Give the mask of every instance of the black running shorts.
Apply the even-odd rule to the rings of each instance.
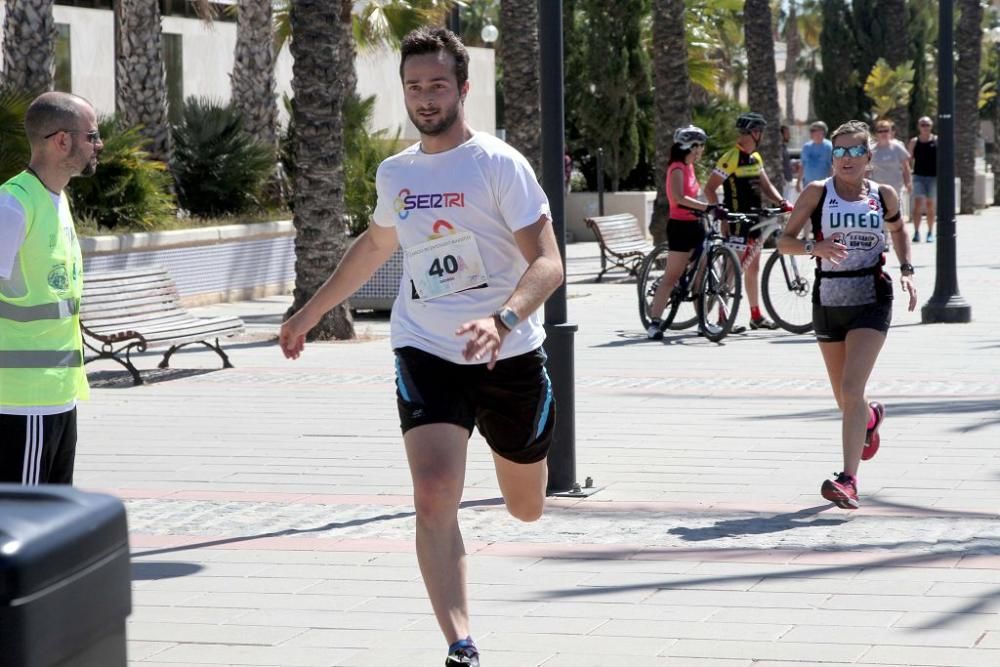
[[[77,437],[77,410],[73,409],[53,415],[18,415],[0,414],[0,482],[29,485],[46,484],[72,484],[73,479]]]
[[[703,241],[705,236],[704,227],[700,221],[687,221],[670,219],[667,223],[667,237],[668,247],[670,251],[679,252],[690,252],[700,245]]]
[[[844,341],[848,332],[855,329],[874,329],[886,334],[891,324],[892,308],[892,301],[885,303],[876,303],[854,306],[823,306],[813,304],[813,321],[816,338],[820,342],[840,342]]]
[[[542,349],[498,361],[492,372],[485,364],[464,365],[451,362],[413,347],[396,348],[397,402],[403,434],[414,427],[437,423],[448,423],[460,426],[471,432],[476,426],[495,454],[513,462],[525,464],[537,462],[545,458],[551,443],[555,420],[555,408],[551,384],[544,366],[546,355]]]

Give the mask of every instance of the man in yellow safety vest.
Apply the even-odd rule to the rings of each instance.
[[[72,484],[76,445],[76,403],[90,393],[84,369],[79,314],[82,285],[82,256],[64,188],[74,176],[94,174],[102,147],[95,111],[85,99],[67,93],[49,92],[38,96],[29,106],[23,123],[32,149],[28,167],[0,186],[0,435],[0,482]]]

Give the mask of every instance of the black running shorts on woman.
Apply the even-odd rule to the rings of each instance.
[[[492,371],[484,364],[467,365],[454,363],[413,347],[396,348],[397,402],[403,434],[414,427],[437,423],[448,423],[460,426],[471,432],[476,426],[496,454],[512,462],[525,464],[537,462],[545,458],[551,443],[555,419],[555,408],[551,384],[544,366],[546,356],[540,348],[531,352],[498,361]]]
[[[670,219],[667,224],[667,239],[669,251],[678,252],[689,252],[701,245],[705,237],[704,227],[700,221],[689,221]]]
[[[77,436],[77,413],[74,409],[52,415],[20,415],[0,414],[0,482],[29,485],[46,484],[72,484]]]

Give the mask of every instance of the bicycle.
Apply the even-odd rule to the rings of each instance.
[[[661,328],[679,330],[698,324],[700,330],[710,341],[719,342],[730,332],[735,321],[742,296],[742,283],[738,257],[734,251],[725,244],[717,222],[704,212],[696,211],[700,222],[704,225],[706,232],[705,240],[695,250],[677,284],[672,290],[661,318]],[[665,242],[655,247],[643,260],[638,275],[637,284],[640,319],[645,330],[652,322],[649,314],[653,298],[664,275],[669,247]]]
[[[773,321],[783,329],[792,333],[803,334],[812,330],[812,282],[808,268],[809,259],[800,256],[786,255],[773,251],[765,263],[761,283],[761,294],[764,307]],[[753,213],[741,214],[731,214],[730,218],[742,222],[756,223],[750,228],[761,232],[758,238],[751,239],[738,255],[741,259],[741,269],[744,273],[755,257],[761,253],[768,238],[783,227],[782,208],[763,208]]]

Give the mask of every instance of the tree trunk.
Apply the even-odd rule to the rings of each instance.
[[[5,87],[33,95],[52,90],[54,78],[56,29],[53,17],[53,0],[7,0],[3,30],[3,64],[2,83]]]
[[[759,150],[764,158],[768,177],[780,194],[783,190],[784,183],[781,154],[782,139],[780,131],[780,108],[778,103],[777,80],[775,66],[773,34],[771,28],[772,15],[769,0],[746,0],[744,7],[744,29],[747,58],[747,80],[754,83],[748,87],[748,101],[750,109],[765,116],[768,124]]]
[[[503,69],[504,119],[507,142],[523,154],[537,173],[541,171],[541,145],[539,71],[538,11],[537,0],[503,0],[500,4],[500,24],[501,36],[499,54]]]
[[[296,134],[297,168],[295,176],[295,202],[293,222],[296,229],[296,283],[293,303],[285,317],[298,311],[317,291],[343,256],[348,243],[347,234],[348,224],[344,199],[344,146],[342,110],[345,99],[354,88],[354,47],[350,19],[350,0],[292,0],[290,8],[292,35],[290,46],[294,60],[292,86],[295,98],[294,119]],[[354,337],[353,321],[346,301],[328,312],[308,336],[310,340],[346,339]],[[344,4],[347,10],[344,21]]]
[[[166,78],[162,55],[161,22],[158,0],[115,0],[115,68],[116,110],[127,127],[142,125],[140,133],[151,141],[147,149],[154,158],[170,162],[172,147],[168,117]]]
[[[908,13],[905,0],[880,0],[879,7],[879,14],[886,23],[885,38],[886,60],[889,65],[895,68],[908,60],[909,47],[908,40]],[[897,138],[905,143],[908,138],[909,117],[907,104],[899,104],[889,115],[895,125]]]
[[[275,87],[272,17],[272,0],[241,0],[238,6],[237,29],[237,39],[233,71],[231,77],[233,105],[242,113],[244,131],[261,143],[275,148],[277,144],[277,109]]]
[[[790,125],[795,122],[794,99],[796,81],[798,77],[798,60],[801,49],[798,27],[796,0],[790,0],[786,22],[786,29],[785,33],[786,45],[785,86],[785,117]]]
[[[955,157],[961,182],[961,214],[974,212],[975,172],[975,153],[979,130],[978,103],[983,9],[979,0],[959,0],[960,16],[955,33],[958,56],[956,67],[955,100]]]
[[[654,84],[655,169],[656,197],[653,210],[651,227],[664,229],[669,215],[669,206],[665,186],[665,174],[675,129],[689,123],[691,119],[690,96],[691,91],[688,72],[685,32],[685,0],[654,0],[653,15],[652,61]]]

